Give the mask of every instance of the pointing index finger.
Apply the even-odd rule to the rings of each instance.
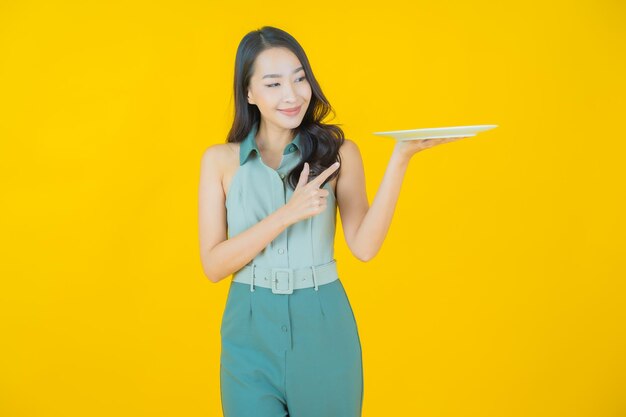
[[[324,181],[337,170],[339,166],[339,162],[335,162],[335,163],[326,169],[309,183],[315,183],[315,186],[319,188],[319,187],[323,181]]]

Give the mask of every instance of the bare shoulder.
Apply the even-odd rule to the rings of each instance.
[[[342,162],[342,167],[348,167],[351,169],[362,164],[362,160],[360,150],[356,142],[350,139],[345,138],[343,143],[339,150],[339,154]],[[341,169],[340,174],[341,176]]]
[[[344,141],[339,150],[339,151],[342,156],[344,153],[350,153],[354,154],[355,152],[359,152],[359,149],[357,144],[353,140],[346,138],[345,137]]]
[[[223,143],[219,144],[214,144],[207,147],[202,154],[202,169],[217,174],[221,177],[228,173],[233,161],[237,154],[238,144],[228,143]]]

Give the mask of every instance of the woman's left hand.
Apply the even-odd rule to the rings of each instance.
[[[466,136],[464,137],[460,137],[438,138],[434,139],[412,140],[398,140],[393,151],[397,153],[408,160],[416,153],[429,148],[442,144],[459,140],[470,136]]]

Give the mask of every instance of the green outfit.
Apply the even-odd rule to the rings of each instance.
[[[356,323],[346,292],[338,276],[333,281],[312,287],[295,289],[289,294],[274,293],[272,289],[234,281],[245,268],[253,267],[301,270],[322,265],[334,266],[334,242],[337,206],[331,183],[323,185],[329,191],[326,210],[289,226],[241,270],[236,272],[230,286],[221,325],[220,388],[224,417],[360,417],[363,399],[363,374],[361,346]],[[263,163],[255,139],[258,128],[258,121],[240,145],[240,165],[231,182],[226,201],[229,239],[248,229],[288,202],[293,191],[286,181],[288,173],[299,163],[301,143],[300,133],[285,147],[280,165],[276,171]]]

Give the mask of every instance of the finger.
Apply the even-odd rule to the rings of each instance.
[[[311,181],[310,180],[309,184],[314,184],[314,186],[319,188],[322,183],[339,168],[339,162],[336,162],[336,163],[332,165],[326,169],[315,178]]]
[[[298,188],[304,186],[307,182],[309,174],[309,166],[307,162],[305,162],[303,169],[301,172],[298,183],[297,182],[296,188]]]

